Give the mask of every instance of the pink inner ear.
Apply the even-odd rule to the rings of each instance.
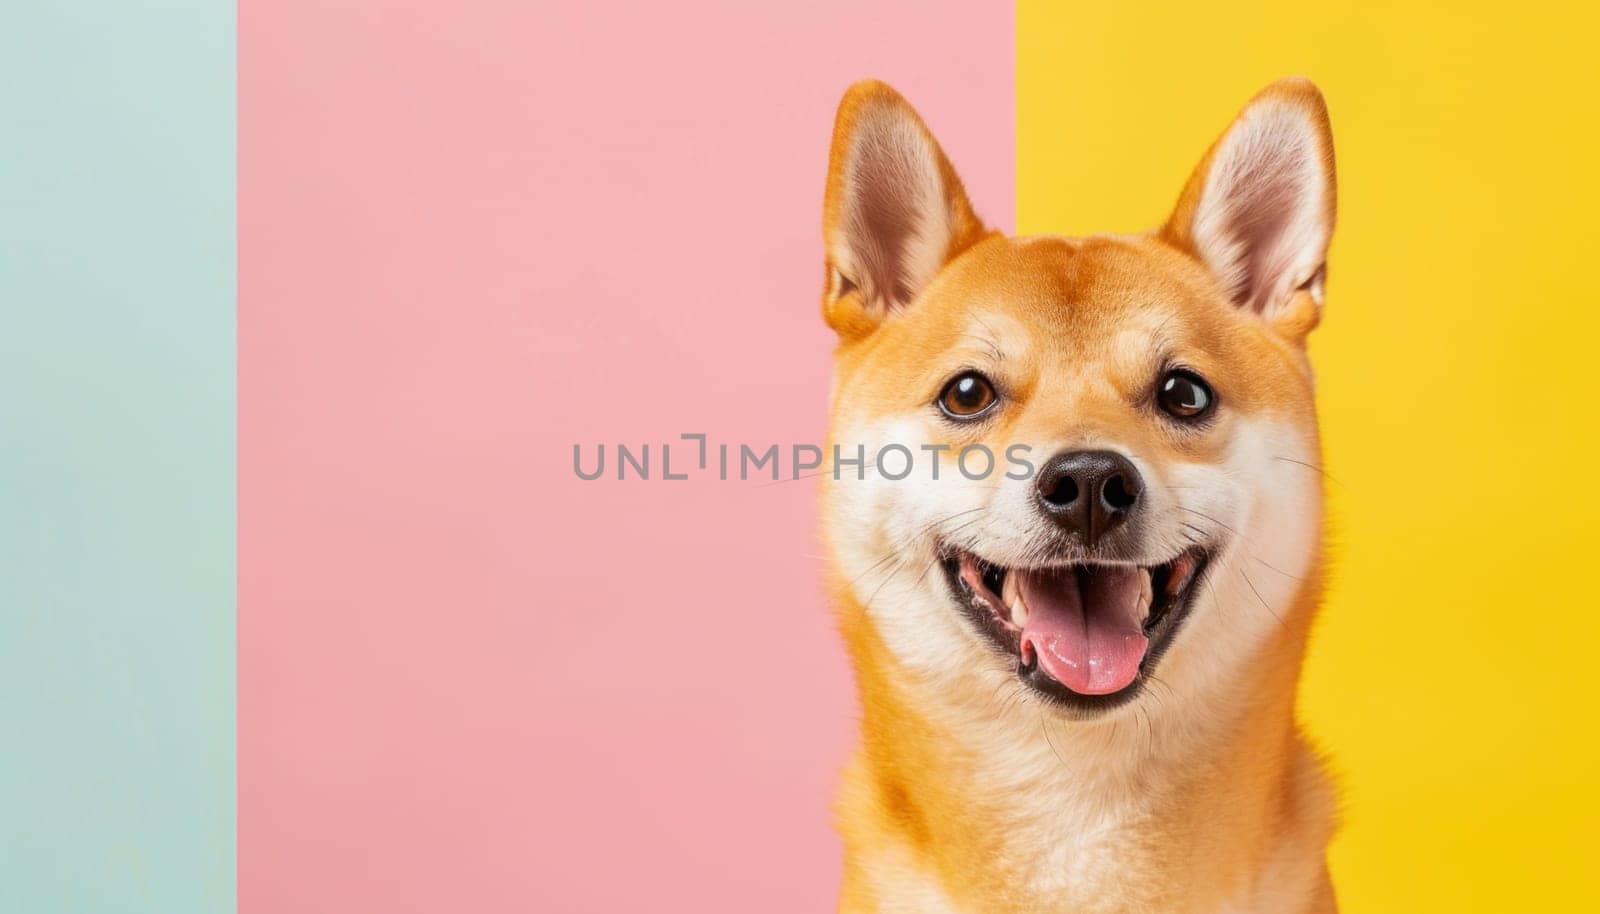
[[[1263,111],[1239,124],[1223,144],[1195,220],[1195,234],[1200,250],[1238,304],[1259,312],[1270,310],[1287,291],[1289,282],[1303,283],[1309,280],[1325,255],[1328,231],[1322,210],[1322,159],[1310,125],[1303,117]]]
[[[1284,151],[1274,150],[1241,185],[1241,198],[1230,210],[1231,218],[1227,230],[1243,248],[1240,260],[1241,278],[1235,290],[1235,302],[1263,312],[1280,276],[1293,267],[1293,251],[1285,244],[1306,192],[1302,178]]]
[[[908,151],[874,137],[868,129],[855,140],[856,155],[850,174],[850,201],[845,228],[859,261],[859,268],[868,274],[862,278],[872,293],[884,299],[883,304],[889,306],[906,303],[914,293],[906,266],[906,247],[919,225],[910,185],[915,180],[916,165]]]

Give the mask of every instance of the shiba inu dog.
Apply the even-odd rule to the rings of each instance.
[[[829,443],[879,456],[865,470],[824,473],[822,515],[838,618],[853,661],[862,704],[861,744],[847,772],[837,814],[846,847],[842,912],[1324,912],[1336,909],[1324,855],[1334,824],[1335,795],[1294,720],[1295,691],[1322,577],[1322,474],[1306,336],[1319,322],[1335,202],[1334,160],[1325,102],[1311,82],[1290,78],[1255,96],[1202,159],[1163,226],[1139,235],[1010,238],[984,227],[934,136],[900,94],[878,82],[852,86],[838,110],[825,195],[825,320],[837,333]]]

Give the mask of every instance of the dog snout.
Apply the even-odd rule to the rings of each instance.
[[[1086,546],[1092,546],[1123,522],[1137,507],[1143,485],[1140,475],[1129,459],[1111,451],[1096,450],[1067,452],[1054,456],[1040,468],[1036,481],[1037,502],[1045,514],[1066,530],[1079,535]]]

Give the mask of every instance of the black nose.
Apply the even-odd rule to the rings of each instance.
[[[1041,509],[1064,528],[1080,535],[1086,545],[1092,545],[1122,522],[1136,507],[1142,488],[1142,481],[1136,469],[1126,458],[1109,451],[1077,451],[1057,455],[1041,467],[1035,484]]]

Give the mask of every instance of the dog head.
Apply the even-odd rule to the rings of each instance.
[[[826,257],[825,320],[838,333],[831,411],[832,471],[824,475],[824,529],[848,603],[908,675],[950,692],[984,692],[983,683],[1015,677],[1069,716],[1094,717],[1140,700],[1154,681],[1179,694],[1202,695],[1258,660],[1263,644],[1294,603],[1320,545],[1321,495],[1312,381],[1304,341],[1321,316],[1326,253],[1334,221],[1334,161],[1325,105],[1310,82],[1286,79],[1254,98],[1201,161],[1162,228],[1133,236],[1010,238],[984,228],[934,136],[903,98],[882,83],[858,83],[845,96],[835,126],[824,211]]]

